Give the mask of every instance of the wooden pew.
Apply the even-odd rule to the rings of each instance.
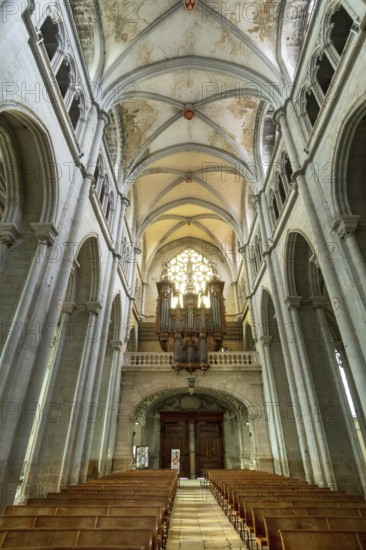
[[[282,545],[281,550],[298,550],[302,549],[321,550],[333,550],[337,549],[348,550],[364,550],[366,547],[366,533],[349,533],[342,531],[325,531],[285,530],[280,532]]]
[[[46,516],[50,517],[55,516],[71,516],[76,517],[81,516],[100,517],[100,516],[128,518],[132,519],[142,516],[151,516],[155,517],[158,523],[158,534],[161,538],[166,539],[169,526],[168,522],[164,521],[163,513],[164,513],[163,507],[159,506],[150,506],[144,503],[139,506],[130,506],[126,507],[120,506],[115,506],[111,507],[105,506],[56,506],[28,505],[6,506],[3,517],[25,517]]]
[[[327,529],[331,531],[354,532],[359,532],[366,531],[366,523],[365,518],[329,517],[331,518],[316,516],[318,517],[303,517],[265,517],[264,519],[267,541],[269,550],[282,550],[282,543],[279,535],[279,531],[288,530],[323,530]]]
[[[130,517],[110,516],[77,516],[53,515],[49,516],[43,515],[38,516],[0,516],[0,529],[30,529],[34,528],[49,529],[93,529],[97,528],[106,529],[120,529],[125,530],[134,529],[138,530],[143,529],[149,529],[153,535],[153,542],[152,546],[153,550],[160,550],[162,547],[162,534],[159,530],[158,519],[154,516],[135,516],[132,521]]]
[[[0,529],[0,548],[24,548],[33,547],[56,546],[61,545],[71,547],[77,547],[82,546],[90,548],[94,546],[117,546],[125,544],[130,545],[141,546],[146,550],[152,550],[152,535],[150,531],[140,529],[136,531],[132,529],[128,530],[113,529],[19,529]]]
[[[263,507],[259,508],[253,507],[252,512],[254,531],[257,545],[261,548],[267,544],[264,520],[265,517],[290,516],[305,516],[316,517],[318,516],[330,518],[339,518],[343,521],[344,518],[361,518],[360,514],[361,510],[357,508],[321,507],[304,508],[296,507],[283,508]]]
[[[337,530],[341,529],[344,531],[352,531],[356,532],[361,531],[366,531],[366,518],[356,517],[327,517],[328,528],[331,530]]]
[[[291,517],[287,516],[269,517],[267,515],[264,519],[265,529],[265,534],[267,545],[269,550],[282,550],[282,545],[281,538],[279,534],[279,530],[327,530],[328,526],[326,518],[320,517],[294,516]]]
[[[141,550],[145,550],[145,547],[140,545],[139,546],[135,546],[120,544],[122,545],[105,546],[107,545],[97,546],[70,546],[59,545],[55,546],[39,546],[35,547],[31,546],[26,547],[29,550],[71,550],[77,548],[80,550]],[[13,550],[23,550],[24,547],[14,546],[12,547],[7,547]]]

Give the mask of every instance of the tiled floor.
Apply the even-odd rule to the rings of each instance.
[[[199,480],[180,481],[180,488],[178,489],[170,520],[170,526],[167,546],[167,550],[207,550],[211,549],[224,550],[245,550],[246,546],[228,520],[209,490],[200,486]]]

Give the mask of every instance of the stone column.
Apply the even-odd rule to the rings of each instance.
[[[328,322],[325,316],[324,307],[328,303],[325,297],[320,296],[316,296],[311,299],[312,306],[315,310],[318,322],[322,344],[326,350],[329,360],[330,372],[336,391],[335,397],[339,398],[336,400],[337,408],[333,419],[340,438],[345,444],[343,457],[346,464],[351,464],[352,459],[357,467],[364,494],[366,493],[365,467],[363,463],[363,459],[350,409],[347,400],[343,384],[336,360],[334,344],[331,340],[330,335]],[[337,489],[334,472],[328,460],[324,465],[324,469],[328,470],[328,479],[334,478],[334,485],[328,484],[329,488]],[[342,434],[349,437],[350,445],[346,445],[345,438]],[[343,477],[347,477],[347,467],[343,467]]]
[[[305,426],[308,442],[312,467],[314,474],[314,481],[320,486],[326,486],[333,487],[335,482],[330,467],[326,466],[331,462],[326,443],[324,431],[319,413],[319,406],[311,375],[309,371],[308,358],[304,342],[298,310],[300,306],[302,298],[297,296],[291,296],[286,299],[287,305],[291,322],[289,326],[296,328],[296,333],[289,336],[294,341],[292,346],[298,358],[296,369],[294,369],[297,383],[301,383],[301,393],[299,393],[301,416],[305,418]]]
[[[284,306],[284,296],[274,269],[272,256],[274,257],[275,253],[275,249],[271,249],[266,243],[263,253],[267,268],[272,290],[272,297],[279,327],[281,343],[288,382],[291,396],[294,403],[299,403],[301,410],[307,410],[307,404],[304,400],[304,390],[301,376],[295,374],[301,370],[301,358],[294,351],[293,346],[289,341],[285,328],[289,323],[288,312]],[[312,463],[317,461],[317,454],[314,434],[305,428],[303,417],[301,416],[297,421],[296,425],[306,480],[310,483],[314,481],[314,474]],[[254,199],[256,206],[261,227],[265,227],[261,202],[261,196],[257,195]],[[321,466],[315,466],[315,470],[319,471]],[[308,448],[312,448],[311,459]]]
[[[126,375],[123,380],[120,403],[120,408],[118,420],[118,430],[112,468],[113,472],[123,471],[130,468],[133,462],[132,451],[132,444],[135,418],[123,407],[124,400],[125,401],[133,399],[134,389],[134,384],[130,375],[129,374],[127,379]]]
[[[129,280],[132,281],[132,286],[133,284],[134,278],[137,265],[137,257],[140,253],[141,255],[141,250],[136,246],[134,246],[134,252],[133,261],[132,263],[133,267],[132,267]],[[130,327],[130,322],[132,314],[132,310],[134,299],[134,298],[131,294],[129,297],[130,301],[129,308],[126,321],[125,331],[129,330],[128,329],[129,325]],[[127,332],[126,333],[126,338],[128,338],[128,336]]]
[[[263,396],[263,384],[258,382],[250,384],[251,394],[252,411],[249,411],[249,419],[253,441],[253,461],[255,469],[262,471],[274,472],[273,463],[273,456],[271,451],[269,438],[268,435],[268,427]]]
[[[85,398],[87,384],[94,379],[94,372],[96,365],[96,357],[93,361],[94,343],[98,338],[98,328],[97,317],[101,306],[99,302],[84,304],[89,314],[88,323],[81,362],[73,400],[74,406],[72,408],[69,426],[66,439],[60,474],[59,484],[61,488],[70,483],[77,483],[79,479],[83,449],[84,438],[88,423],[93,423],[94,419],[92,415],[96,413],[90,412],[90,409],[86,412],[86,406],[90,404],[89,400]]]
[[[361,216],[357,215],[339,215],[336,219],[332,221],[332,229],[337,232],[341,249],[344,253],[345,258],[342,262],[342,272],[347,272],[351,269],[353,281],[350,286],[352,290],[356,289],[362,298],[363,304],[355,300],[353,304],[359,311],[359,315],[364,316],[366,303],[366,291],[364,283],[366,280],[366,265],[355,236],[355,231],[357,230],[358,222]]]
[[[364,340],[364,334],[363,323],[358,322],[359,315],[351,315],[357,299],[349,300],[339,282],[339,272],[348,273],[348,264],[345,269],[337,270],[332,262],[324,262],[322,266],[322,273],[333,305],[334,311],[343,341],[347,342],[347,353],[354,380],[359,393],[362,406],[361,413],[365,422],[366,416],[366,370],[364,366],[366,362],[366,348],[363,344]],[[315,240],[323,251],[328,249],[324,238],[322,226],[316,213],[317,209],[302,170],[298,169],[293,175],[298,183],[299,192],[311,224]],[[288,105],[288,113],[282,108],[275,113],[275,120],[279,124],[291,161],[300,168],[299,156],[289,126],[289,121],[295,132],[298,127],[298,121],[291,101]],[[352,292],[358,291],[352,281],[350,285]],[[363,309],[362,319],[366,316]]]
[[[345,347],[342,341],[334,342],[335,348],[339,355],[342,367],[343,367],[354,406],[355,407],[359,426],[363,439],[365,446],[366,444],[366,426],[361,415],[359,418],[359,412],[361,409],[361,405],[358,394],[349,364],[347,355],[345,349]]]
[[[238,283],[237,281],[233,281],[231,284],[233,290],[235,307],[236,308],[236,312],[239,313],[240,307],[239,307],[238,288]]]
[[[242,255],[243,259],[244,272],[245,284],[245,294],[246,294],[245,298],[248,303],[249,314],[251,322],[252,334],[254,340],[257,341],[257,333],[255,319],[253,306],[252,297],[250,286],[249,272],[247,262],[247,256],[248,244],[239,249],[239,253]]]
[[[99,476],[109,475],[110,471],[112,459],[113,436],[115,433],[117,424],[118,402],[118,396],[116,400],[116,389],[119,389],[119,382],[120,382],[118,374],[120,370],[120,361],[122,345],[121,340],[111,342],[113,353],[111,371],[108,387],[108,392],[104,415],[104,419],[99,459],[98,472]]]
[[[141,308],[141,313],[144,314],[145,310],[146,295],[147,287],[149,286],[148,283],[143,281],[142,284],[142,291]]]
[[[120,222],[117,229],[117,235],[115,248],[112,248],[109,256],[105,275],[106,283],[103,287],[104,289],[104,296],[102,296],[102,305],[104,301],[102,327],[101,333],[104,337],[99,343],[99,356],[97,349],[98,360],[98,364],[93,390],[92,401],[98,403],[101,382],[103,373],[104,361],[107,343],[107,338],[113,302],[115,295],[115,283],[117,275],[119,263],[122,257],[123,230],[124,226],[124,218],[126,209],[130,204],[129,198],[120,195]],[[81,477],[80,481],[85,481],[87,476],[88,463],[92,444],[93,432],[93,426],[90,425],[85,435],[84,450],[84,459],[82,468],[80,472]],[[122,327],[118,327],[120,333]],[[113,368],[111,374],[112,377]]]
[[[278,407],[279,403],[272,371],[272,364],[270,352],[270,345],[273,337],[264,335],[259,338],[259,344],[262,349],[262,354],[263,360],[262,365],[267,383],[264,392],[267,388],[268,398],[266,402],[271,409],[268,415],[269,434],[272,444],[272,449],[274,456],[274,463],[275,473],[281,475],[290,476],[286,453],[286,449],[282,427],[281,415]]]
[[[0,360],[0,402],[5,402],[9,400],[5,397],[8,392],[11,385],[10,379],[14,377],[14,365],[21,367],[19,360],[19,355],[15,361],[15,355],[18,347],[22,346],[23,350],[30,348],[33,355],[35,340],[42,340],[40,333],[37,338],[29,338],[27,343],[24,343],[24,330],[28,329],[30,333],[38,329],[39,323],[33,323],[29,322],[32,313],[35,297],[44,291],[48,291],[39,283],[43,279],[50,255],[48,249],[53,245],[57,232],[52,224],[32,224],[38,242],[29,271],[15,315],[9,328],[6,340]]]

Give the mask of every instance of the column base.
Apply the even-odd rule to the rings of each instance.
[[[133,460],[129,457],[130,458],[117,458],[113,459],[112,466],[112,474],[115,473],[132,469],[133,464]]]

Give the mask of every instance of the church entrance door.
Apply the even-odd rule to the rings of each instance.
[[[169,469],[171,465],[171,449],[180,449],[181,460],[180,465],[180,476],[194,478],[202,475],[204,469],[211,468],[224,468],[223,443],[223,412],[162,412],[160,414],[161,421],[160,440],[160,467]]]

